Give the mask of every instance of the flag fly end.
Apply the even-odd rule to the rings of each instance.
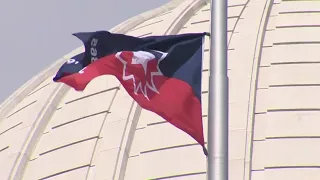
[[[210,155],[208,153],[208,152],[207,148],[205,146],[201,146],[203,147],[203,151],[206,156]]]

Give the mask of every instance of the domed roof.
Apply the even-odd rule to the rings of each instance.
[[[0,107],[0,180],[17,179],[32,180],[36,179],[75,180],[109,180],[180,179],[197,180],[206,179],[206,160],[201,147],[190,137],[151,112],[141,109],[126,92],[113,76],[102,76],[93,80],[83,92],[77,92],[62,84],[52,82],[52,78],[60,66],[69,58],[84,51],[82,46],[60,59],[54,64],[38,74],[10,96]],[[249,0],[228,0],[229,81],[229,166],[230,180],[299,180],[303,179],[316,180],[320,177],[319,163],[320,123],[320,100],[318,94],[320,90],[319,65],[320,33],[320,2],[312,1]],[[115,27],[111,31],[140,37],[152,35],[165,35],[192,32],[208,32],[210,25],[210,5],[207,0],[174,0],[163,6],[132,18]],[[207,114],[209,59],[209,38],[205,42],[202,93],[204,130],[207,134]]]

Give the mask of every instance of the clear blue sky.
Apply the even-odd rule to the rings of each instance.
[[[40,0],[0,0],[0,58],[1,65],[0,78],[1,83],[0,96],[0,104],[4,100],[24,83],[59,58],[76,48],[82,45],[80,41],[70,34],[75,32],[103,30],[107,30],[133,16],[157,7],[169,1],[170,0],[73,0],[52,0],[48,1]]]

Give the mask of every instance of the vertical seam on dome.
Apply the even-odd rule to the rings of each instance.
[[[205,6],[208,2],[209,1],[203,0],[194,0],[186,7],[181,12],[175,19],[168,28],[165,32],[164,34],[177,34],[188,21],[201,7]]]
[[[247,118],[246,132],[245,152],[244,171],[244,175],[243,179],[245,180],[246,176],[246,171],[248,174],[247,180],[251,180],[252,176],[252,166],[253,144],[254,134],[255,116],[255,112],[257,96],[258,83],[259,73],[259,65],[261,62],[263,47],[267,27],[269,20],[270,15],[274,0],[266,0],[263,13],[260,20],[258,33],[257,34],[255,48],[253,58],[254,64],[253,62],[252,68],[249,93],[249,98]],[[249,163],[249,167],[247,170],[245,164]],[[252,127],[249,127],[250,125],[249,121],[252,121],[251,126]],[[249,129],[251,129],[251,133],[249,133]],[[249,158],[248,162],[246,162],[248,157]]]
[[[246,8],[246,7],[248,4],[250,0],[246,0],[248,1],[244,4],[236,5],[232,6],[228,6],[228,8],[230,7],[243,6],[243,7],[235,23],[232,31],[231,32],[230,39],[229,37],[228,48],[231,42],[232,37],[235,33],[235,30],[240,19],[240,18],[244,12]]]
[[[142,110],[142,109],[138,104],[133,114],[132,122],[127,136],[128,138],[124,148],[122,148],[122,144],[124,143],[125,134],[125,132],[123,137],[122,137],[120,150],[124,151],[123,152],[123,159],[119,168],[118,179],[119,180],[124,180],[126,172],[128,160],[129,160],[130,152],[133,142],[134,137],[136,130],[136,128],[138,124]],[[130,123],[128,123],[130,119],[128,118],[130,117],[132,112],[133,112],[133,109],[132,109],[136,103],[133,100],[130,112],[128,116],[128,117],[126,125],[125,129],[126,131],[129,124]],[[116,170],[114,171],[113,178],[114,179],[117,174],[118,164],[116,166]],[[119,158],[120,157],[117,157],[117,162]],[[119,154],[120,156],[120,152],[119,150]]]
[[[46,105],[40,110],[36,119],[32,125],[32,127],[29,131],[25,139],[21,148],[20,149],[19,154],[14,163],[14,164],[11,169],[10,174],[10,179],[22,179],[25,169],[25,168],[28,163],[30,155],[33,153],[34,149],[37,145],[38,141],[41,139],[43,130],[47,127],[47,125],[51,119],[52,116],[56,110],[56,107],[59,103],[63,97],[59,96],[60,93],[68,90],[66,86],[59,84],[52,92],[45,102]]]
[[[96,151],[98,146],[99,140],[99,138],[97,138],[97,139],[93,148],[93,150],[91,156],[90,162],[90,166],[87,171],[86,176],[85,180],[86,178],[87,180],[90,174],[91,166],[95,157],[96,153],[97,153]],[[105,115],[102,123],[100,127],[98,137],[102,136],[101,135],[101,131],[102,132],[104,126],[108,124],[106,124],[107,118],[109,113],[105,113],[107,114]],[[116,86],[118,87],[114,94],[112,99],[110,103],[107,111],[110,111],[111,108],[118,93],[120,88],[119,89],[120,85]]]

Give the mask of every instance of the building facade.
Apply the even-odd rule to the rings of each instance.
[[[151,112],[141,109],[126,92],[113,76],[102,76],[93,80],[83,92],[77,92],[61,84],[52,82],[53,77],[60,66],[68,59],[85,50],[81,47],[59,59],[55,64],[41,72],[25,84],[0,105],[0,179],[29,180],[47,179],[54,180],[145,180],[149,179],[206,180],[206,160],[201,147],[190,137]],[[319,52],[320,46],[320,1],[249,0],[228,0],[228,68],[230,83],[229,118],[229,172],[230,180],[318,180],[320,176],[320,98],[320,70]],[[210,3],[206,0],[173,0],[163,6],[144,13],[130,19],[115,27],[110,31],[141,37],[152,35],[164,35],[193,32],[210,32]],[[202,94],[204,130],[207,134],[207,113],[209,62],[209,40],[206,36],[204,52]]]

